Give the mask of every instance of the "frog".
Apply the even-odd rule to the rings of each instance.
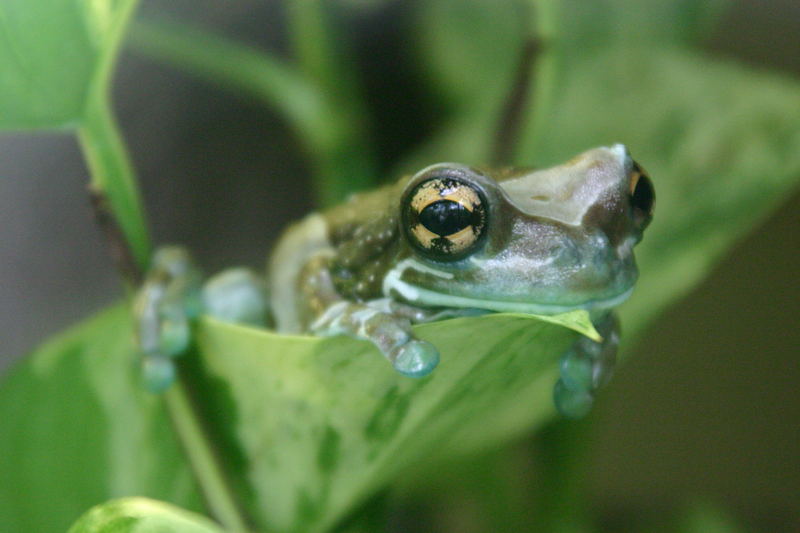
[[[164,390],[175,378],[174,357],[190,349],[192,324],[204,312],[222,320],[272,328],[279,333],[324,336],[347,335],[373,344],[398,373],[408,378],[425,378],[440,364],[439,348],[416,336],[412,325],[450,318],[505,312],[550,315],[585,309],[602,340],[579,337],[560,359],[553,397],[556,408],[566,417],[578,418],[589,412],[599,388],[606,384],[613,373],[620,336],[615,308],[629,297],[639,275],[633,251],[652,219],[655,201],[653,182],[622,143],[590,149],[557,166],[543,169],[524,167],[481,167],[455,163],[436,163],[376,189],[352,195],[345,203],[310,215],[288,227],[278,241],[268,261],[266,277],[244,268],[225,271],[204,282],[186,249],[168,246],[158,251],[136,299],[137,332],[145,379],[152,391]]]

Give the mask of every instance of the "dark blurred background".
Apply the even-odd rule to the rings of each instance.
[[[590,485],[595,505],[613,528],[616,517],[639,513],[658,514],[694,497],[720,503],[740,519],[765,531],[800,531],[800,287],[800,190],[733,251],[691,296],[663,316],[599,399],[591,436]],[[281,226],[312,207],[307,165],[298,143],[279,117],[257,102],[241,98],[127,51],[121,62],[115,87],[116,109],[139,176],[155,242],[188,244],[209,273],[237,263],[260,267]],[[93,224],[85,192],[88,178],[75,139],[65,134],[7,134],[0,139],[0,371],[45,338],[121,297],[121,290],[101,236]],[[365,7],[350,29],[371,108],[381,123],[389,126],[377,140],[384,169],[436,125],[442,104],[425,92],[407,35],[412,2],[354,2]],[[796,0],[736,0],[705,44],[706,52],[800,77],[800,3]],[[278,1],[144,0],[140,15],[174,16],[281,54],[286,44]]]

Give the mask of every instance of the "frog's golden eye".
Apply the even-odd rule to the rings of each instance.
[[[418,184],[408,193],[403,202],[403,225],[408,239],[412,246],[424,255],[434,260],[451,261],[461,259],[474,252],[482,242],[486,232],[487,208],[485,197],[478,187],[460,179],[449,177],[434,177]]]
[[[655,201],[655,191],[651,181],[645,171],[634,161],[630,179],[630,193],[631,205],[641,218],[649,221],[653,213]]]

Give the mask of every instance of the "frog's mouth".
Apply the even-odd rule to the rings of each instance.
[[[384,279],[382,288],[385,296],[390,297],[397,297],[410,304],[425,307],[438,307],[462,309],[476,309],[497,312],[503,312],[548,315],[554,315],[582,309],[589,311],[599,311],[614,308],[629,298],[633,290],[633,285],[618,294],[609,297],[589,300],[578,304],[568,304],[512,301],[482,299],[445,293],[420,287],[403,280],[402,275],[405,270],[410,267],[438,277],[452,277],[451,273],[440,271],[412,260],[407,260],[388,272]],[[410,261],[414,264],[402,264]]]

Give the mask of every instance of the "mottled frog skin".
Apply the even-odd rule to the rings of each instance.
[[[224,273],[210,280],[202,290],[185,275],[169,275],[166,271],[193,272],[186,252],[172,248],[161,250],[138,299],[140,343],[145,354],[145,374],[152,388],[163,388],[173,379],[170,358],[188,347],[191,318],[205,311],[227,320],[270,325],[280,332],[354,336],[374,343],[400,373],[414,378],[428,375],[440,361],[437,348],[414,337],[411,324],[456,316],[505,311],[548,315],[586,308],[603,339],[601,344],[582,337],[561,359],[561,375],[554,392],[555,404],[566,416],[579,417],[589,410],[596,390],[612,375],[618,339],[618,323],[611,310],[630,295],[638,275],[633,252],[652,216],[655,192],[649,179],[621,145],[592,149],[557,167],[541,170],[519,168],[485,169],[450,163],[436,164],[376,190],[356,195],[340,206],[311,215],[290,227],[279,241],[269,261],[266,282],[241,269]],[[199,302],[181,307],[175,302]]]

